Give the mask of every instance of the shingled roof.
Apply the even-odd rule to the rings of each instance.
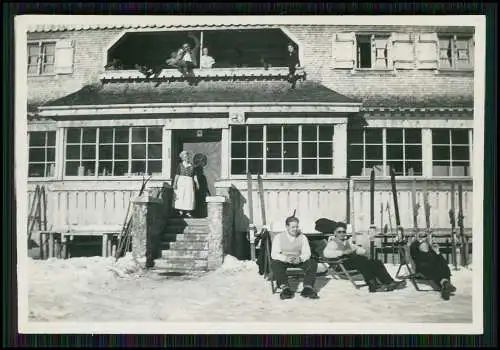
[[[195,86],[191,86],[186,82],[164,82],[157,86],[157,82],[124,82],[106,83],[98,87],[94,86],[86,86],[76,92],[61,98],[46,103],[43,107],[58,106],[111,105],[161,103],[243,103],[301,102],[338,103],[358,103],[362,102],[338,93],[316,82],[308,81],[299,84],[296,89],[291,89],[289,82],[277,81],[203,81]]]

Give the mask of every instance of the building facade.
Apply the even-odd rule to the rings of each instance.
[[[226,195],[230,200],[232,226],[234,234],[247,230],[249,220],[246,172],[263,175],[267,222],[273,230],[283,229],[283,220],[295,210],[305,232],[314,232],[314,222],[321,217],[350,222],[356,232],[366,232],[369,227],[369,171],[376,169],[375,225],[379,227],[393,220],[389,167],[396,171],[402,226],[413,227],[411,196],[412,179],[417,180],[417,201],[423,209],[423,188],[428,190],[431,209],[430,224],[435,231],[450,231],[451,184],[463,186],[464,225],[469,232],[472,228],[472,151],[474,64],[474,27],[345,26],[305,25],[175,26],[161,25],[139,26],[34,26],[28,33],[28,83],[29,183],[31,194],[36,184],[44,184],[47,190],[48,224],[54,229],[75,226],[119,226],[123,222],[129,199],[137,193],[143,171],[152,175],[151,186],[171,183],[177,167],[179,153],[183,148],[206,157],[202,169],[209,195]],[[160,65],[186,41],[191,41],[193,35],[215,60],[215,65],[208,69],[195,68],[196,84],[188,84],[177,70],[164,68],[158,76],[146,77],[137,67]],[[290,41],[297,47],[301,66],[296,74],[299,79],[294,90],[287,80],[287,45]],[[257,224],[262,223],[260,201],[254,192],[253,217]],[[419,209],[419,226],[425,227],[424,210]]]

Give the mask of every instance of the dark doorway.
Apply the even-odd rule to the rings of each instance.
[[[173,130],[172,137],[172,179],[174,178],[180,161],[179,155],[182,150],[189,151],[193,156],[193,164],[195,168],[195,173],[198,179],[200,187],[195,193],[196,201],[194,216],[199,217],[206,217],[206,204],[205,200],[207,196],[216,195],[215,182],[220,178],[221,170],[221,129],[191,129],[189,130]]]

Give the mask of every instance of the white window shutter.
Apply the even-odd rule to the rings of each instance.
[[[412,39],[410,33],[392,33],[391,37],[392,47],[392,59],[395,69],[413,69],[415,64],[414,49],[414,44]]]
[[[347,33],[337,33],[334,35],[333,46],[333,56],[334,68],[345,69],[353,69],[355,65],[356,57],[356,38],[354,32]]]
[[[73,73],[74,57],[74,41],[70,40],[60,40],[56,42],[55,57],[55,70],[56,74],[69,74]]]
[[[474,37],[472,37],[469,41],[469,50],[470,64],[471,68],[474,68],[474,64],[475,48],[475,44]]]
[[[416,47],[417,65],[419,69],[437,69],[439,56],[438,55],[438,38],[437,33],[420,33],[417,40]]]
[[[382,37],[372,36],[372,68],[385,69],[391,68],[391,63],[389,58],[390,50],[389,45],[389,41],[387,36]]]

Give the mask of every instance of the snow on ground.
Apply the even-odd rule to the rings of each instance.
[[[459,291],[448,301],[443,301],[437,292],[417,292],[410,283],[405,289],[386,293],[369,294],[366,287],[356,290],[348,280],[337,280],[329,276],[318,277],[316,285],[320,296],[319,300],[304,299],[298,293],[294,299],[281,301],[278,294],[272,294],[270,283],[258,274],[257,266],[254,262],[238,260],[227,255],[222,267],[213,272],[189,276],[173,276],[156,269],[144,272],[137,268],[132,258],[128,256],[115,263],[113,258],[89,257],[84,258],[37,260],[29,259],[29,318],[33,321],[43,321],[124,322],[128,321],[207,322],[250,322],[254,321],[279,322],[349,322],[456,323],[472,323],[472,270],[453,271],[453,281]],[[291,284],[299,293],[303,284],[293,279]],[[387,268],[393,276],[398,267],[388,263]]]

